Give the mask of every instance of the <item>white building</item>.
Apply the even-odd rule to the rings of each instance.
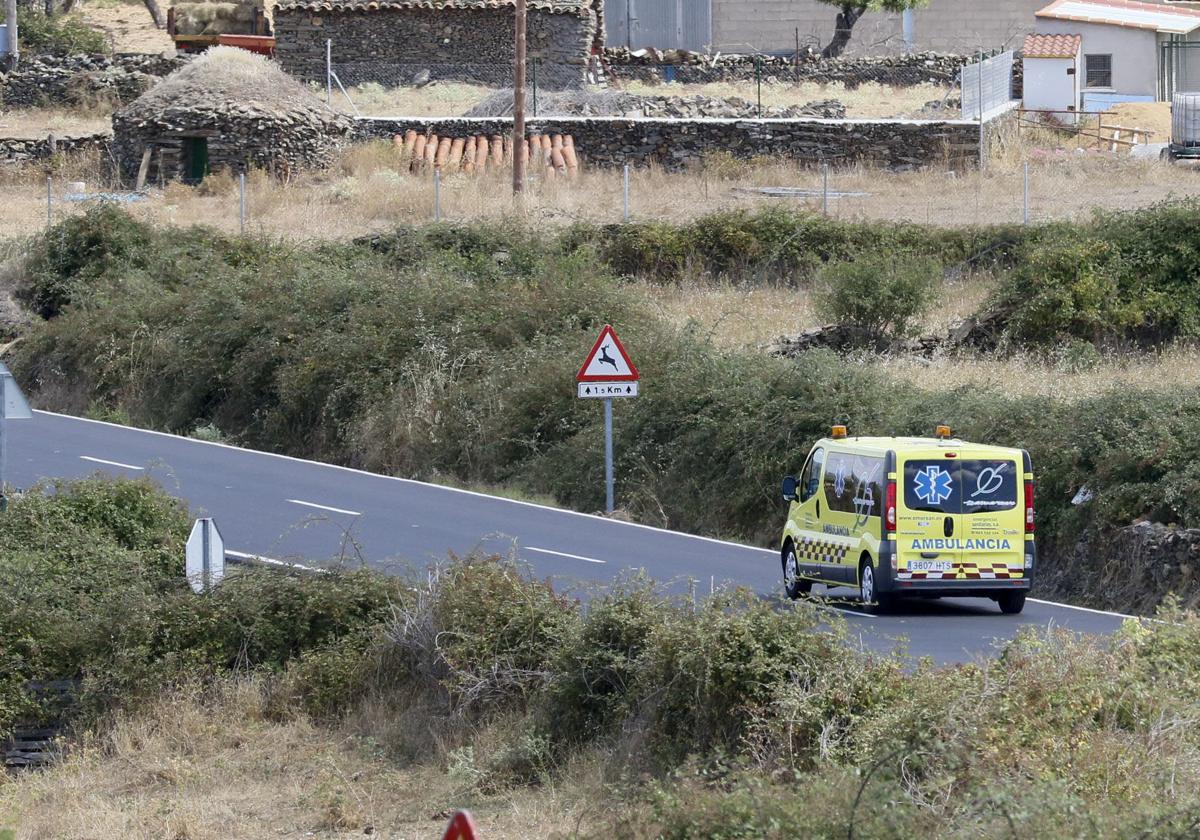
[[[1056,0],[1035,13],[1037,35],[1077,35],[1081,43],[1076,72],[1075,105],[1082,110],[1097,111],[1119,102],[1169,99],[1173,90],[1200,90],[1200,9],[1126,0]],[[1061,100],[1064,84],[1052,66],[1037,70],[1034,81],[1029,78],[1029,66],[1051,61],[1066,61],[1063,56],[1026,62],[1025,96],[1027,108],[1032,98]],[[1050,88],[1043,92],[1038,85],[1048,83]]]
[[[1077,34],[1032,34],[1025,37],[1023,49],[1024,91],[1024,105],[1026,109],[1054,112],[1060,122],[1074,122],[1069,112],[1078,111],[1080,100],[1082,37]]]

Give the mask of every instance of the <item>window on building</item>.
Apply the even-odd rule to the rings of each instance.
[[[1085,87],[1092,88],[1112,88],[1112,54],[1086,54],[1084,58],[1085,74]]]

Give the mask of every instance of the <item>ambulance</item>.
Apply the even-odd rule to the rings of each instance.
[[[844,425],[834,425],[830,436],[816,442],[799,477],[785,477],[782,490],[789,510],[780,548],[785,591],[793,600],[809,592],[814,583],[859,589],[862,601],[876,609],[903,597],[933,598],[963,596],[992,598],[1004,614],[1020,614],[1032,582],[1036,556],[1033,476],[1029,454],[1023,450],[971,443],[953,438],[948,427],[939,425],[933,438],[850,437]]]

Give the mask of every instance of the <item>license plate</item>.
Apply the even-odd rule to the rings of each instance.
[[[935,560],[909,560],[908,565],[908,571],[920,571],[925,572],[932,571],[947,572],[952,570],[953,566],[953,561]]]

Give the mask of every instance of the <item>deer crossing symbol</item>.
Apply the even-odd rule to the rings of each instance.
[[[613,370],[619,372],[619,368],[615,359],[608,354],[609,344],[602,345],[600,356],[598,358],[598,362],[610,364],[615,369]]]

